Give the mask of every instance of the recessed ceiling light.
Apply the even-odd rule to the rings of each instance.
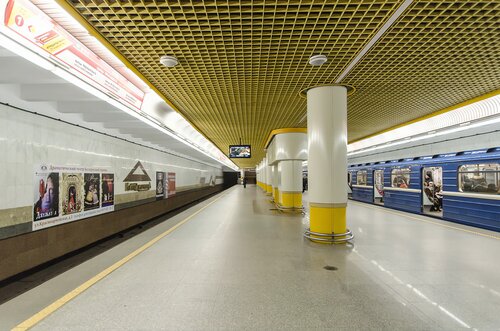
[[[315,56],[311,56],[309,60],[309,63],[314,66],[320,66],[325,63],[327,62],[327,57],[324,55],[313,55]]]
[[[167,67],[171,68],[176,66],[177,64],[178,66],[178,61],[176,57],[172,56],[165,55],[160,58],[160,63]]]

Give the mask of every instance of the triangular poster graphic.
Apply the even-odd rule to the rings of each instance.
[[[124,180],[124,182],[132,182],[147,181],[151,181],[151,178],[149,177],[140,161],[139,160]],[[139,167],[142,171],[142,174],[135,174],[135,172]]]

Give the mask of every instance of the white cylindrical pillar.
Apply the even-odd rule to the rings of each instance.
[[[259,164],[258,169],[258,185],[262,190],[263,188],[263,174],[262,163],[263,163],[262,160]]]
[[[273,181],[272,166],[268,164],[267,160],[267,156],[266,159],[266,167],[265,165],[266,173],[266,192],[268,195],[272,195],[272,183]]]
[[[260,163],[259,163],[256,168],[256,177],[257,185],[259,188],[261,184],[260,171]]]
[[[347,194],[346,176],[347,172],[347,87],[341,86],[319,86],[307,90],[308,155],[308,189],[310,212],[310,229],[312,233],[341,235],[347,233],[346,218]],[[315,238],[325,238],[320,236],[311,236]],[[333,237],[337,239],[342,239],[342,237]]]
[[[279,200],[279,192],[278,185],[279,185],[278,181],[279,177],[278,170],[278,163],[276,163],[272,165],[272,177],[273,175],[272,182],[272,192],[273,200],[276,202],[280,201]]]
[[[302,160],[285,160],[280,162],[280,175],[279,198],[279,204],[286,208],[302,208]]]

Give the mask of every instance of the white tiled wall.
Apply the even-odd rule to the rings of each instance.
[[[0,104],[0,181],[2,189],[0,191],[0,210],[34,205],[33,188],[34,167],[41,164],[54,165],[76,165],[90,167],[105,167],[111,169],[115,174],[115,194],[125,194],[123,180],[139,159],[151,178],[151,189],[155,190],[155,171],[176,172],[176,188],[200,184],[200,177],[206,177],[207,184],[211,176],[222,176],[221,168],[189,160],[100,134],[40,116],[23,112]],[[218,179],[216,183],[220,184],[222,180]]]

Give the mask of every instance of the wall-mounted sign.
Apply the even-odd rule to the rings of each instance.
[[[27,0],[9,0],[4,8],[0,8],[0,12],[4,12],[4,25],[23,39],[19,42],[30,43],[45,51],[51,59],[63,63],[65,67],[71,67],[72,72],[98,89],[127,105],[131,105],[137,109],[141,109],[145,94],[142,90],[137,87],[81,43],[36,6]]]
[[[114,210],[114,175],[107,169],[83,167],[65,166],[41,165],[35,169],[34,184],[33,230],[36,230],[61,224],[85,218],[112,211]],[[100,194],[106,190],[106,194]]]
[[[123,181],[125,184],[125,191],[147,191],[151,189],[151,178],[147,173],[144,167],[140,161],[138,161]]]

